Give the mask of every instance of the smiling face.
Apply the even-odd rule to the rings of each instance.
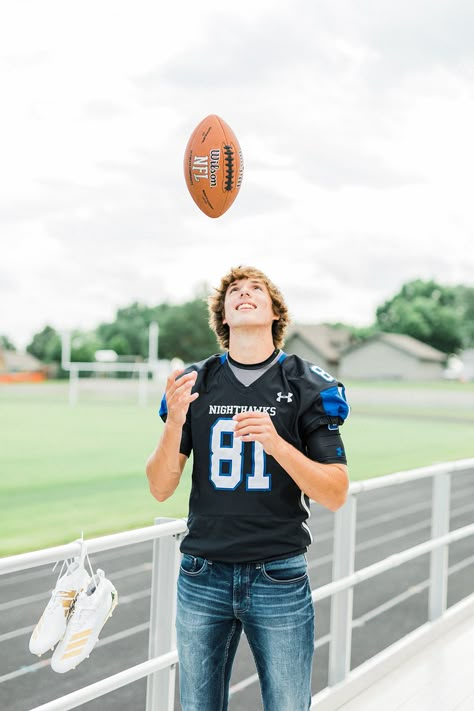
[[[283,295],[276,285],[260,270],[252,266],[241,265],[236,267],[232,267],[229,272],[222,277],[219,285],[208,298],[209,320],[209,325],[216,335],[219,345],[224,349],[229,349],[230,327],[227,319],[232,318],[232,324],[237,313],[241,319],[247,318],[247,325],[251,323],[251,319],[259,319],[263,314],[260,294],[264,294],[266,306],[268,307],[267,296],[274,308],[267,311],[268,321],[271,325],[273,342],[275,347],[282,347],[286,330],[289,322],[289,313]],[[244,285],[246,283],[250,292],[246,295],[248,306],[244,309],[243,298],[240,304],[235,304],[241,307],[236,311],[233,300],[239,293],[238,289]],[[232,311],[231,305],[234,304],[234,311]]]
[[[244,278],[233,282],[228,287],[225,295],[223,324],[227,324],[230,329],[235,328],[253,326],[266,326],[271,327],[274,320],[278,320],[279,316],[274,313],[271,296],[263,280],[256,278]]]

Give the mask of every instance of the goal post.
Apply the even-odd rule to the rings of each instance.
[[[158,323],[152,322],[149,327],[148,336],[148,359],[144,362],[127,363],[116,360],[116,354],[112,351],[98,351],[101,357],[93,362],[71,362],[71,331],[63,331],[61,335],[62,348],[61,355],[61,366],[63,370],[69,373],[69,404],[75,407],[79,398],[79,384],[81,372],[98,373],[115,373],[126,372],[132,374],[136,373],[138,377],[138,401],[141,406],[146,406],[148,402],[148,392],[149,374],[155,383],[159,381],[162,366],[158,358],[158,344],[159,328]]]

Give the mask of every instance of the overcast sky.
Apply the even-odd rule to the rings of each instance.
[[[84,0],[74,3],[63,0],[17,0],[0,6],[0,331],[22,347],[47,323],[57,328],[91,328],[114,317],[116,309],[135,300],[152,305],[168,300],[177,303],[193,296],[204,281],[214,286],[230,266],[245,263],[260,267],[283,289],[295,322],[342,321],[362,326],[373,321],[375,308],[410,279],[418,277],[450,284],[474,282],[474,3],[470,0],[266,0],[158,2],[154,0]],[[186,190],[182,166],[185,145],[196,124],[212,112],[229,122],[240,142],[246,164],[242,188],[230,211],[214,221],[200,212]]]

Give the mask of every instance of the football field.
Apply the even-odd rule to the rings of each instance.
[[[0,493],[3,504],[0,525],[0,555],[7,555],[69,542],[83,534],[88,537],[149,525],[156,516],[186,516],[190,477],[189,463],[178,489],[170,500],[160,504],[150,496],[144,469],[146,459],[158,440],[162,425],[157,413],[161,391],[150,392],[148,406],[137,405],[137,385],[126,381],[104,382],[82,381],[78,405],[69,407],[67,383],[6,386],[0,388],[1,445],[0,450]],[[341,431],[347,451],[351,480],[357,480],[430,464],[474,456],[474,384],[444,383],[431,384],[347,383],[347,395],[352,408],[351,416]]]

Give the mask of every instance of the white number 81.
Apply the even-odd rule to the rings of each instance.
[[[218,419],[211,428],[210,447],[211,451],[210,464],[210,479],[217,490],[235,490],[246,476],[246,490],[271,490],[271,474],[265,472],[265,464],[266,456],[262,445],[258,442],[249,442],[248,445],[252,445],[252,457],[253,471],[244,475],[244,442],[234,436],[235,421],[228,419]],[[225,435],[227,435],[228,444],[224,444]]]

